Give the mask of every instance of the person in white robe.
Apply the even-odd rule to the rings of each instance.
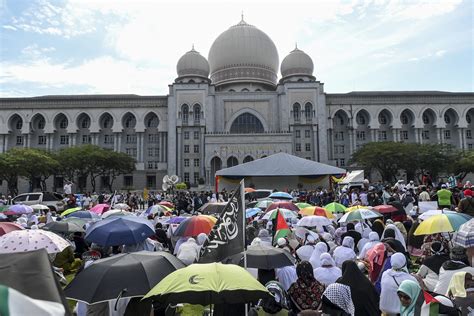
[[[372,230],[368,227],[364,227],[364,228],[361,234],[362,236],[362,237],[357,244],[357,252],[360,253],[366,243],[369,242],[369,235]]]
[[[385,237],[385,231],[386,233],[387,229],[391,229],[395,231],[395,239],[401,242],[401,243],[405,249],[405,250],[407,249],[405,240],[402,233],[400,231],[394,224],[387,224],[382,235],[381,239],[382,241]]]
[[[186,242],[182,243],[178,250],[177,257],[179,259],[186,265],[189,265],[195,262],[199,257],[199,250],[200,248],[196,242],[194,238],[189,238]]]
[[[321,266],[320,261],[320,257],[322,253],[327,253],[329,250],[326,244],[322,242],[318,242],[315,246],[315,247],[309,260],[309,261],[313,267],[313,269],[315,269]]]
[[[341,268],[344,261],[348,260],[352,260],[356,259],[356,255],[353,249],[354,247],[354,240],[351,236],[347,236],[342,240],[342,245],[337,247],[334,251],[334,259],[337,267]]]
[[[364,246],[360,252],[358,258],[361,259],[365,259],[367,252],[380,242],[378,234],[375,232],[370,232],[369,235],[369,240]]]
[[[340,268],[336,267],[333,259],[329,253],[322,253],[320,256],[320,260],[321,266],[315,269],[314,270],[314,275],[315,279],[324,285],[324,286],[328,286],[330,284],[335,283],[338,278],[342,276],[342,272]]]
[[[322,234],[322,237],[329,247],[329,253],[332,254],[334,250],[337,246],[337,245],[334,241],[334,236],[329,233],[326,232]]]
[[[316,239],[311,235],[308,235],[306,238],[305,245],[304,245],[300,247],[296,250],[296,253],[300,261],[309,261],[314,250],[315,246]]]
[[[284,267],[275,269],[276,271],[276,277],[280,284],[281,284],[285,291],[289,291],[288,290],[293,283],[297,281],[296,267],[294,266],[286,266]]]

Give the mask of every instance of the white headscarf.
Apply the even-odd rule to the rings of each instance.
[[[407,261],[405,255],[401,253],[397,252],[398,253],[393,254],[390,259],[392,270],[399,271],[404,271],[408,273],[407,265]]]
[[[348,260],[352,260],[356,258],[356,255],[353,249],[354,244],[354,240],[351,236],[346,236],[343,241],[342,245],[337,247],[334,251],[334,254],[333,254],[335,262],[337,267],[341,268],[344,261]]]
[[[335,263],[329,253],[323,253],[320,257],[321,266],[313,270],[314,276],[318,281],[326,286],[330,284],[335,283],[338,278],[342,276],[342,272],[341,269],[335,266]]]
[[[276,269],[276,276],[279,282],[283,287],[286,292],[288,290],[293,283],[297,281],[296,267],[294,266],[287,266],[280,268]]]
[[[359,257],[360,259],[364,259],[367,252],[377,244],[380,243],[378,234],[375,232],[370,232],[369,235],[369,241],[366,243],[365,244],[359,254]]]
[[[405,240],[402,233],[400,231],[394,224],[387,224],[385,227],[384,231],[381,238],[383,240],[385,237],[385,233],[387,229],[391,229],[395,231],[395,239],[401,242],[401,243],[406,251],[406,248],[407,250]]]
[[[322,253],[326,253],[329,250],[326,244],[322,242],[318,242],[315,246],[315,247],[309,261],[313,267],[313,269],[317,268],[321,266],[320,261],[320,256]]]

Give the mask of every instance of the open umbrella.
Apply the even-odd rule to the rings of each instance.
[[[356,206],[353,206],[346,208],[345,212],[351,212],[355,210],[362,209],[367,209],[367,206],[358,205],[354,205]]]
[[[48,230],[53,232],[62,233],[83,232],[85,232],[83,225],[81,225],[77,223],[66,221],[57,221],[55,222],[50,222],[43,226],[43,229]]]
[[[163,205],[155,204],[148,208],[148,209],[142,214],[146,216],[159,213],[162,213],[168,216],[169,215],[171,214],[171,210],[167,207]]]
[[[21,230],[25,229],[21,226],[15,223],[9,222],[0,222],[0,236],[2,236],[12,231]]]
[[[150,291],[152,287],[158,283],[169,274],[176,270],[184,267],[184,264],[171,254],[164,252],[154,252],[142,251],[133,253],[121,254],[107,258],[98,260],[94,262],[87,268],[77,275],[65,289],[65,294],[67,298],[92,304],[115,299],[120,295],[122,297],[139,297],[143,296]]]
[[[133,216],[133,214],[125,210],[118,209],[115,209],[104,212],[101,216],[101,218],[105,219],[106,218],[114,216],[126,216],[128,215]]]
[[[171,218],[167,221],[167,224],[179,224],[188,218],[190,217],[178,216],[176,216]]]
[[[247,187],[243,189],[245,190],[243,191],[246,193],[253,192],[256,190],[253,188]]]
[[[231,260],[233,264],[237,264],[243,267],[244,261],[244,253],[247,257],[247,267],[261,269],[272,269],[290,266],[295,264],[295,258],[286,250],[281,249],[262,244],[248,246],[246,251],[232,256]]]
[[[175,236],[196,236],[202,233],[209,234],[215,223],[210,218],[203,216],[194,216],[187,218],[182,222],[181,222],[174,233]]]
[[[246,209],[246,218],[250,218],[262,212],[262,210],[260,208],[256,207],[254,208],[252,208]]]
[[[72,223],[73,223],[81,227],[84,227],[86,223],[90,222],[90,220],[81,218],[73,217],[69,217],[61,220],[61,222]]]
[[[313,215],[309,215],[311,216],[306,216],[302,218],[298,221],[296,225],[298,226],[309,227],[321,227],[329,225],[333,224],[332,223],[328,218],[321,216]]]
[[[7,210],[8,211],[4,211],[4,214],[9,215],[17,215],[28,214],[33,213],[34,210],[30,206],[21,204],[16,204],[14,205],[10,205]]]
[[[459,230],[457,231],[454,239],[454,243],[457,245],[467,248],[474,247],[474,219],[472,219],[460,226]]]
[[[49,253],[59,253],[71,244],[55,233],[39,229],[31,229],[29,230],[18,230],[10,232],[0,237],[0,253],[12,253],[36,250],[44,248]]]
[[[274,202],[273,200],[265,199],[266,200],[262,200],[258,202],[255,206],[256,207],[266,210],[268,206],[272,204]]]
[[[432,216],[425,220],[421,222],[415,231],[413,235],[428,235],[445,232],[453,232],[459,229],[462,224],[466,223],[470,219],[465,219],[467,218],[458,213],[445,213],[441,214]]]
[[[456,214],[461,216],[465,218],[466,220],[470,220],[471,218],[469,215],[448,210],[429,210],[425,212],[421,214],[420,214],[418,218],[422,220],[425,220],[435,215],[448,214]]]
[[[93,213],[89,211],[76,211],[78,212],[74,212],[66,216],[68,218],[79,218],[91,220],[99,220],[100,218],[100,216],[95,213]]]
[[[82,209],[82,207],[74,207],[76,208],[72,208],[68,209],[61,213],[62,218],[63,217],[78,211],[81,211]]]
[[[300,210],[297,205],[293,204],[292,202],[286,201],[281,201],[277,202],[274,202],[268,206],[266,210],[267,212],[277,208],[284,209],[288,209],[297,212]]]
[[[45,205],[41,204],[33,204],[35,205],[30,205],[30,206],[34,211],[49,210],[49,207]]]
[[[398,209],[392,205],[377,205],[379,206],[375,206],[372,208],[382,214],[391,213],[397,211],[398,211]]]
[[[312,206],[311,204],[304,202],[297,202],[299,203],[295,203],[298,208],[301,209]]]
[[[297,218],[297,216],[296,212],[286,209],[276,209],[275,209],[265,213],[261,218],[261,219],[268,220],[276,218],[277,212],[279,210],[285,219]]]
[[[325,209],[333,213],[341,213],[345,212],[346,208],[344,205],[336,202],[332,202],[324,206]]]
[[[216,263],[211,263],[207,264],[193,264],[185,268],[180,269],[173,272],[166,277],[149,292],[143,298],[152,298],[158,302],[175,304],[180,303],[185,303],[205,305],[214,304],[233,304],[254,302],[260,299],[270,297],[269,293],[265,287],[243,268],[236,265]]]
[[[172,202],[168,201],[162,201],[157,204],[165,206],[170,209],[174,209],[175,207],[175,206]]]
[[[339,220],[339,222],[342,223],[354,221],[359,221],[372,218],[383,217],[383,215],[376,211],[365,208],[361,208],[345,213]]]
[[[327,218],[335,218],[335,217],[332,213],[321,207],[315,206],[312,206],[301,209],[298,213],[299,214],[301,214],[303,216],[314,215],[323,216]]]
[[[271,199],[284,200],[293,200],[293,198],[289,193],[285,192],[275,192],[271,194],[270,194],[269,198]]]
[[[101,214],[109,210],[110,209],[110,205],[106,204],[98,204],[94,206],[89,210],[92,212],[100,215]]]
[[[125,203],[118,203],[113,205],[114,209],[123,210],[129,210],[130,208],[130,206]]]
[[[212,214],[210,213],[216,213],[220,214],[227,204],[226,202],[218,202],[214,203],[206,203],[198,209],[202,213]]]
[[[117,217],[111,217],[95,223],[86,230],[86,239],[87,241],[96,243],[102,246],[130,245],[139,243],[155,233],[153,225],[146,219],[134,216],[121,216]]]

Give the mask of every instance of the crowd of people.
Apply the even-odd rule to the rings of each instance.
[[[294,258],[295,264],[269,270],[246,268],[274,295],[250,307],[249,315],[421,315],[422,311],[435,305],[439,315],[474,315],[474,275],[472,248],[456,246],[451,233],[440,233],[420,236],[413,234],[420,223],[419,201],[436,201],[440,209],[446,209],[473,216],[474,210],[473,188],[469,182],[459,188],[441,184],[437,187],[425,186],[415,186],[412,181],[405,185],[401,180],[394,185],[388,186],[367,184],[357,188],[330,190],[320,188],[312,191],[300,190],[289,190],[294,202],[304,202],[317,206],[323,206],[335,201],[347,206],[365,206],[392,205],[398,210],[381,218],[345,223],[334,222],[330,225],[310,227],[299,227],[296,220],[287,219],[290,230],[286,237],[275,238],[275,220],[262,220],[261,213],[247,219],[246,247],[264,246],[280,248]],[[107,247],[87,242],[83,233],[77,232],[67,236],[72,246],[51,257],[54,267],[68,274],[80,273],[87,265],[91,252],[97,253],[97,258],[106,258],[117,254],[142,250],[171,252],[186,265],[198,262],[202,248],[208,237],[204,232],[195,236],[177,237],[173,234],[177,226],[169,223],[169,219],[184,214],[189,216],[200,214],[200,208],[206,203],[225,202],[233,192],[196,192],[180,191],[173,194],[162,192],[150,192],[147,198],[135,193],[113,194],[85,194],[68,206],[81,205],[85,210],[99,203],[127,203],[132,214],[147,217],[155,226],[155,234],[139,244]],[[62,220],[59,215],[46,211],[40,216],[21,216],[15,220],[22,226],[35,229],[49,222]],[[145,209],[166,200],[175,207],[169,213],[161,212],[146,214]],[[173,314],[196,315],[196,306],[185,305],[177,309],[173,307]],[[92,315],[94,309],[80,302],[76,308],[77,315]],[[169,309],[155,310],[155,315],[169,315]],[[239,314],[228,309],[224,315]],[[255,203],[250,195],[246,203]],[[68,194],[65,201],[75,198]],[[109,310],[110,316],[118,312]]]

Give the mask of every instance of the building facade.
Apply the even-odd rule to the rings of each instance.
[[[136,159],[136,172],[116,180],[116,189],[161,189],[163,175],[177,174],[181,181],[213,187],[215,171],[229,167],[280,152],[290,153],[308,159],[344,167],[355,150],[367,142],[380,141],[397,141],[423,143],[448,143],[464,150],[472,150],[474,146],[474,93],[456,93],[432,91],[325,93],[323,84],[315,78],[312,58],[298,48],[289,53],[280,64],[276,46],[264,32],[242,20],[222,33],[212,45],[207,59],[193,49],[182,56],[177,63],[177,78],[169,87],[169,94],[164,96],[112,95],[71,95],[0,99],[0,153],[15,147],[28,147],[54,150],[84,144],[92,144],[126,153]],[[58,189],[62,188],[62,178],[51,179],[51,185]],[[103,178],[100,188],[106,188]],[[4,182],[1,191],[7,191]]]

